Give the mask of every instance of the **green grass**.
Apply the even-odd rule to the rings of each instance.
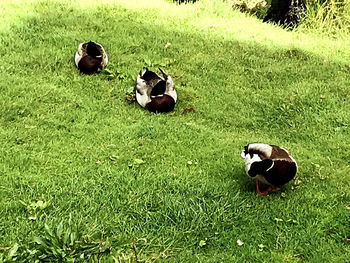
[[[61,262],[70,260],[99,259],[103,262],[157,261],[192,262],[346,262],[350,255],[350,244],[344,241],[350,237],[350,212],[346,208],[350,203],[350,139],[349,47],[344,39],[329,39],[318,35],[288,32],[233,10],[220,1],[201,1],[193,5],[176,5],[160,0],[146,1],[107,1],[98,5],[91,1],[16,1],[0,1],[0,32],[0,146],[0,261],[33,261],[38,258]],[[239,151],[249,142],[262,142],[280,145],[288,149],[299,164],[298,177],[277,193],[266,196],[256,196],[253,184],[245,174]],[[152,115],[134,103],[129,105],[125,99],[138,73],[145,65],[155,70],[161,65],[174,79],[179,98],[173,113]],[[110,60],[107,69],[114,74],[80,75],[72,61],[79,42],[95,40],[105,47]],[[183,114],[184,110],[192,107],[196,112]],[[245,243],[238,247],[237,240]]]

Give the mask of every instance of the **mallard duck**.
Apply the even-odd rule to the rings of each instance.
[[[246,172],[251,178],[256,180],[256,190],[258,194],[267,194],[271,191],[273,192],[278,191],[280,186],[284,185],[295,177],[297,170],[297,163],[291,156],[287,150],[278,146],[259,143],[254,143],[252,144],[248,144],[241,153],[241,157],[244,159]],[[259,188],[259,182],[269,186],[266,190],[262,191]]]
[[[158,76],[157,74],[151,71],[146,68],[142,73],[141,71],[137,77],[135,88],[134,88],[136,100],[140,106],[147,109],[152,112],[156,113],[165,112],[169,112],[173,110],[177,99],[177,95],[172,78],[159,68],[161,72],[163,77]]]
[[[78,69],[82,72],[86,74],[91,74],[96,73],[98,69],[102,69],[106,66],[108,62],[108,58],[103,46],[94,42],[90,41],[91,42],[81,43],[79,44],[77,52],[75,54],[75,63]]]

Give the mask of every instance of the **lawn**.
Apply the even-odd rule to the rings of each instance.
[[[93,261],[112,262],[347,262],[350,257],[350,80],[350,47],[346,38],[328,38],[317,34],[287,31],[233,10],[220,1],[203,0],[193,5],[176,5],[164,0],[76,1],[0,1],[0,257],[0,262],[44,260],[62,262]],[[240,153],[245,144],[261,142],[279,145],[288,149],[298,163],[298,176],[274,195],[260,196],[255,193],[254,184],[246,175]],[[127,102],[126,97],[134,85],[137,73],[145,67],[157,71],[159,66],[173,77],[178,94],[178,101],[173,112],[168,114],[153,114]],[[109,57],[108,70],[91,76],[83,75],[75,68],[73,57],[79,43],[90,39],[103,45]]]

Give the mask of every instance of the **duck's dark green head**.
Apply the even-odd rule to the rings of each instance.
[[[89,56],[97,57],[102,55],[99,48],[97,44],[91,41],[87,43],[86,51]]]
[[[152,81],[156,81],[154,80],[159,81],[161,79],[157,74],[151,71],[150,71],[147,67],[143,73],[140,72],[140,74],[141,78],[147,82]]]
[[[151,94],[151,97],[159,96],[163,94],[166,90],[166,81],[162,80],[161,80],[153,87],[150,96]]]

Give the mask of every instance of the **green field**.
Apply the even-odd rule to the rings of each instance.
[[[350,48],[348,38],[329,38],[315,32],[287,31],[233,10],[219,0],[203,0],[193,5],[176,5],[164,0],[131,0],[109,1],[51,1],[0,0],[0,262],[42,262],[77,262],[81,261],[128,262],[350,262]],[[244,145],[254,142],[274,144],[287,148],[299,164],[297,177],[275,194],[260,196],[255,193],[254,183],[246,175],[240,153]],[[156,71],[159,66],[172,76],[178,93],[178,102],[171,114],[154,114],[126,101],[126,94],[132,90],[138,72],[145,67]],[[80,74],[74,64],[73,57],[79,43],[91,40],[103,45],[109,57],[108,71],[89,76]]]

